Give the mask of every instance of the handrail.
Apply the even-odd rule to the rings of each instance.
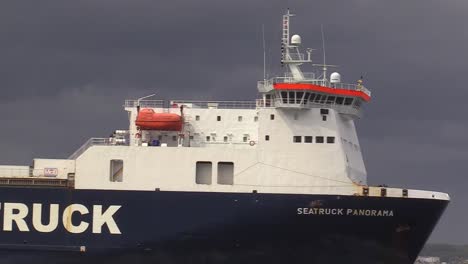
[[[164,106],[164,100],[140,100],[139,104],[141,108],[142,107],[161,108],[165,107]],[[137,107],[138,105],[138,100],[125,100],[125,102],[124,107],[128,108]]]
[[[267,80],[262,81],[258,81],[258,86],[272,86],[277,83],[298,83],[313,84],[325,87],[335,89],[341,89],[357,91],[363,91],[366,95],[371,96],[371,91],[361,84],[338,83],[332,83],[327,80],[306,78],[302,80],[298,80],[289,75],[284,77],[277,77]]]
[[[113,141],[109,138],[90,138],[79,148],[71,155],[67,158],[72,160],[77,158],[89,148],[92,146],[98,145],[102,146],[117,145],[122,145],[117,142]]]
[[[34,177],[48,177],[44,169],[23,168],[0,168],[0,179],[3,178],[15,178]]]
[[[207,108],[228,109],[255,109],[256,107],[256,102],[255,100],[251,101],[201,101],[173,100],[171,101],[172,105],[185,105],[186,107],[193,108]]]

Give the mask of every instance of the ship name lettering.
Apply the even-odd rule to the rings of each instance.
[[[343,215],[344,213],[344,209],[342,208],[297,208],[297,214],[303,214],[322,215]]]
[[[350,216],[359,216],[380,217],[390,217],[394,216],[393,210],[387,210],[365,209],[356,209],[334,208],[297,208],[297,215],[332,215],[345,216],[343,215]]]
[[[43,233],[49,233],[58,229],[60,221],[65,230],[70,233],[75,234],[83,233],[90,229],[93,234],[102,234],[103,226],[107,226],[110,234],[122,234],[114,218],[114,216],[121,207],[120,205],[110,205],[104,210],[102,205],[93,205],[91,213],[86,205],[78,204],[71,204],[65,207],[61,213],[59,204],[49,204],[47,209],[43,209],[43,205],[39,203],[34,203],[31,211],[27,204],[19,203],[4,203],[0,203],[0,210],[3,209],[3,231],[11,232],[17,229],[21,232],[29,232],[31,225],[33,230]],[[32,225],[27,223],[32,220]],[[90,217],[85,216],[92,213]]]

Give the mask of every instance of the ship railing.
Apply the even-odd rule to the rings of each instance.
[[[124,107],[126,108],[130,108],[137,107],[139,103],[140,107],[159,108],[163,108],[164,106],[164,100],[140,100],[138,103],[138,100],[125,100]]]
[[[299,80],[291,76],[286,76],[284,77],[276,77],[269,80],[264,81],[260,81],[259,84],[268,85],[273,85],[277,83],[301,83],[312,84],[326,87],[336,89],[340,89],[356,91],[363,91],[366,95],[371,96],[371,92],[364,85],[360,84],[338,83],[332,83],[327,80],[309,78],[305,77],[303,80]]]
[[[316,79],[316,73],[314,72],[302,72],[302,76],[303,75],[305,79]],[[284,75],[285,78],[293,78],[293,74],[290,72],[285,72]]]
[[[296,61],[294,60],[304,61],[305,58],[304,53],[300,53],[294,52],[296,53],[289,53],[289,57],[286,57],[285,61]]]
[[[256,107],[256,101],[194,101],[176,100],[172,100],[171,102],[171,106],[173,107],[177,107],[183,105],[186,107],[190,108],[194,108],[217,109],[255,109]]]
[[[13,178],[35,177],[45,177],[47,176],[44,170],[44,169],[23,168],[0,168],[0,178],[4,177]]]
[[[201,142],[196,142],[201,145],[201,144],[208,145],[247,145],[251,144],[249,140],[249,142],[241,141],[227,141],[229,142],[221,141],[215,141],[205,142],[199,141]]]
[[[77,158],[89,148],[92,146],[115,146],[128,145],[128,142],[125,140],[121,140],[114,138],[90,138],[79,148],[71,155],[70,155],[68,159],[72,159],[73,160]]]

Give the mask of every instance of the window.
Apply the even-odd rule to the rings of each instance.
[[[325,115],[323,115],[322,118],[323,121],[327,121],[327,116]]]
[[[339,105],[343,104],[344,98],[342,97],[337,97],[336,100],[336,104],[340,104]]]
[[[242,116],[238,116],[238,121],[241,122],[243,118]]]
[[[329,104],[333,104],[335,100],[336,97],[334,96],[328,96],[327,101],[326,103]]]
[[[228,137],[226,136],[224,136],[223,140],[224,142],[228,142]]]
[[[218,184],[227,185],[233,185],[234,170],[234,166],[233,162],[218,162],[218,166],[217,181]]]
[[[316,143],[324,143],[324,137],[322,136],[317,136],[316,139]]]
[[[318,94],[317,95],[315,98],[315,102],[318,103],[319,103],[320,99],[321,99],[322,95]]]
[[[195,118],[196,121],[200,121],[200,116],[198,115],[196,115]]]
[[[351,105],[353,100],[353,98],[345,98],[344,105]]]
[[[221,116],[217,116],[217,121],[221,121]]]
[[[329,109],[320,109],[320,114],[325,115],[329,114]]]
[[[243,138],[243,142],[247,142],[248,138],[249,137],[245,136]]]
[[[265,141],[269,141],[270,140],[270,136],[269,135],[265,135]]]
[[[310,102],[314,101],[315,97],[316,97],[316,94],[314,93],[312,93],[309,99]]]
[[[335,137],[327,137],[327,143],[331,144],[335,143]]]
[[[213,163],[209,162],[200,161],[196,163],[196,183],[199,184],[206,184],[210,185],[212,181],[212,164]]]
[[[304,97],[304,104],[306,104],[309,98],[310,95],[311,94],[307,92]]]
[[[296,95],[297,96],[296,99],[296,104],[300,104],[302,100],[303,94],[304,96],[304,92],[297,92]]]
[[[177,141],[177,136],[173,136],[172,139],[173,141]]]
[[[289,92],[289,96],[288,94],[289,101],[287,101],[291,104],[294,104],[295,102],[295,92]]]
[[[301,143],[302,139],[302,137],[300,136],[294,136],[293,138],[293,142],[296,143]]]
[[[258,116],[255,116],[254,118],[254,122],[258,122]]]
[[[304,142],[307,143],[312,143],[313,141],[313,137],[311,136],[305,136],[304,138]]]
[[[282,103],[283,102],[285,105],[287,102],[287,92],[281,92]]]
[[[110,160],[110,181],[113,182],[122,182],[123,180],[123,171],[124,167],[123,164],[123,160]]]
[[[206,136],[206,141],[209,142],[210,140],[210,136]]]
[[[189,139],[192,140],[194,139],[194,136],[189,136]]]
[[[326,95],[322,95],[320,103],[323,104],[326,102],[327,96]]]
[[[270,115],[270,120],[274,120],[275,119],[275,115],[273,114]]]

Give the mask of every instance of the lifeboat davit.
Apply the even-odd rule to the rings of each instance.
[[[181,131],[182,127],[182,118],[180,115],[172,113],[157,113],[152,109],[141,109],[138,114],[135,122],[136,126],[140,127],[140,129],[145,130],[153,130],[174,131]]]

